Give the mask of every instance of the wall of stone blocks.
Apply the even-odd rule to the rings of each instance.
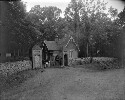
[[[26,60],[22,61],[12,62],[0,63],[0,75],[2,75],[7,76],[12,74],[15,73],[25,70],[31,69],[32,67],[32,62],[29,60]]]

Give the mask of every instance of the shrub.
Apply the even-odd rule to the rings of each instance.
[[[95,67],[98,67],[96,68],[100,70],[101,68],[101,70],[110,69],[114,69],[121,68],[122,67],[119,61],[113,60],[115,61],[111,60],[107,60],[109,61],[99,61],[93,62],[97,64]]]

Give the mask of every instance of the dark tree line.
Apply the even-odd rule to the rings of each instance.
[[[122,57],[123,51],[124,40],[125,20],[125,6],[124,9],[119,13],[118,14],[118,10],[112,7],[108,8],[108,13],[103,13],[106,9],[106,3],[103,1],[98,0],[96,1],[92,0],[88,1],[78,0],[72,0],[66,8],[64,14],[65,17],[63,18],[59,15],[62,13],[61,9],[52,6],[48,7],[40,7],[40,5],[37,5],[31,8],[30,12],[26,12],[26,7],[24,3],[20,1],[2,2],[0,2],[1,4],[3,3],[6,7],[6,13],[2,14],[3,9],[1,14],[4,15],[4,22],[3,22],[1,17],[2,28],[4,23],[4,29],[7,31],[3,31],[7,38],[5,39],[9,42],[6,43],[7,47],[7,52],[11,52],[13,56],[28,56],[29,52],[29,50],[35,43],[40,42],[46,40],[54,40],[56,35],[60,38],[64,37],[65,34],[72,34],[79,45],[80,50],[79,55],[79,57],[94,56],[119,57],[118,58]]]

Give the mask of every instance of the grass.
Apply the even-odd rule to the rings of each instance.
[[[38,73],[39,69],[33,70],[29,69],[31,70],[20,71],[22,72],[15,73],[7,77],[0,75],[0,85],[1,91],[5,91],[12,88],[17,87],[22,83],[28,79],[33,77],[34,76]],[[106,71],[120,68],[120,66],[119,68],[120,64],[116,64],[116,62],[114,65],[109,62],[105,62],[101,63],[97,62],[93,62],[93,63],[79,65],[75,66],[77,65],[72,66],[75,68],[84,68],[87,70],[85,71],[91,72],[89,71],[93,72]],[[105,68],[106,67],[108,68]]]
[[[41,69],[33,69],[35,70],[30,69],[28,70],[27,70],[15,73],[7,77],[0,75],[0,87],[1,91],[0,92],[5,91],[7,91],[17,87],[28,79],[31,78],[37,74],[40,70]]]
[[[123,86],[125,78],[124,75],[124,69],[111,70],[107,71],[103,71],[89,70],[91,69],[92,65],[90,64],[86,64],[86,66],[75,66],[75,68],[69,67],[68,69],[66,68],[61,69],[53,68],[52,69],[48,68],[44,73],[41,73],[39,69],[33,70],[22,71],[22,72],[11,75],[13,76],[8,77],[6,82],[7,82],[9,89],[8,87],[9,91],[11,86],[13,87],[13,93],[11,92],[9,92],[9,97],[5,97],[8,98],[5,100],[18,100],[22,98],[24,96],[25,99],[23,100],[30,100],[33,98],[36,100],[58,100],[62,100],[60,96],[61,95],[66,96],[63,98],[67,98],[69,100],[84,100],[81,98],[85,98],[85,100],[124,100],[124,94],[121,94],[124,92],[123,88],[125,89]],[[51,96],[49,99],[47,99],[43,97],[48,97],[48,95],[50,91],[54,91],[55,97],[57,99],[53,99]],[[22,83],[21,88],[14,87],[15,85],[19,86]],[[114,99],[109,95],[115,96]],[[95,97],[96,95],[96,99],[92,99]],[[98,94],[97,96],[95,93],[95,92]],[[86,68],[89,67],[91,67],[90,68]],[[21,90],[25,89],[24,90],[24,91]],[[117,93],[118,95],[118,96],[116,95]],[[61,93],[63,94],[58,94]],[[35,99],[38,98],[40,99]]]
[[[62,85],[64,81],[64,84],[66,84],[70,85],[65,87],[65,91],[70,95],[73,94],[73,96],[69,96],[70,98],[75,96],[80,91],[84,92],[86,96],[86,93],[88,93],[90,97],[91,97],[89,93],[90,91],[94,96],[95,94],[94,93],[96,90],[100,97],[95,100],[124,100],[123,97],[119,98],[121,97],[119,95],[118,99],[106,99],[105,96],[101,99],[102,94],[108,95],[109,92],[107,91],[109,90],[114,93],[114,94],[110,93],[113,95],[116,93],[120,92],[123,84],[123,80],[125,80],[123,73],[123,72],[125,69],[124,68],[118,69],[118,64],[114,65],[116,68],[105,69],[101,68],[101,67],[100,63],[96,63],[95,62],[87,64],[72,66],[75,68],[68,67],[61,69],[63,68],[51,68],[45,69],[46,71],[42,74],[40,69],[28,70],[22,71],[11,75],[7,77],[1,76],[0,77],[0,86],[1,92],[8,92],[8,90],[12,91],[14,92],[9,94],[13,96],[15,92],[17,95],[16,99],[17,98],[21,98],[20,97],[20,91],[24,90],[25,91],[21,92],[21,95],[26,94],[24,95],[32,97],[35,94],[32,94],[32,90],[33,91],[42,91],[43,93],[43,89],[42,85],[39,86],[39,81],[42,84],[48,82],[48,89],[50,89],[51,83],[53,82],[52,87],[54,83],[55,84],[57,85],[54,85],[61,90],[64,88],[60,88],[59,84]],[[111,66],[112,64],[111,65],[108,61],[107,63],[104,63],[105,66]],[[36,95],[42,95],[41,92],[40,93],[35,92]],[[28,92],[29,90],[31,93],[32,95],[28,94],[27,90]],[[73,100],[78,100],[76,97],[76,99],[70,99]],[[84,99],[87,100],[94,100],[92,99]],[[47,91],[45,87],[44,86],[46,92]],[[103,63],[102,62],[102,67],[103,67],[103,64]],[[80,83],[79,81],[78,79],[80,79]],[[70,80],[72,84],[70,84]],[[33,89],[30,91],[32,87]],[[31,99],[27,99],[25,100],[29,100]],[[17,88],[20,87],[21,85],[21,88]],[[42,100],[45,100],[46,99],[42,99]],[[96,85],[99,84],[99,86]],[[121,86],[119,85],[120,83],[121,85]],[[51,100],[56,100],[54,99],[53,99]],[[125,90],[125,87],[123,87],[124,88]],[[71,89],[73,88],[74,90]],[[77,93],[75,92],[78,91]],[[120,95],[123,96],[122,94]],[[37,99],[40,100],[41,100],[41,99]],[[81,100],[83,99],[78,99]],[[48,81],[47,80],[48,77]]]

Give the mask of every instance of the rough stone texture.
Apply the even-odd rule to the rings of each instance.
[[[69,66],[73,66],[80,65],[84,67],[84,65],[89,64],[89,65],[92,64],[92,65],[91,69],[92,68],[100,70],[107,69],[112,69],[117,68],[115,69],[119,68],[123,68],[124,66],[122,63],[115,58],[101,57],[93,57],[92,63],[90,63],[90,58],[88,58],[90,57],[86,58],[80,59],[82,58],[75,59],[73,60],[71,65]]]
[[[12,62],[0,63],[0,74],[5,75],[3,76],[7,76],[17,72],[29,69],[31,69],[32,65],[31,61],[27,61],[26,60],[22,61]]]

